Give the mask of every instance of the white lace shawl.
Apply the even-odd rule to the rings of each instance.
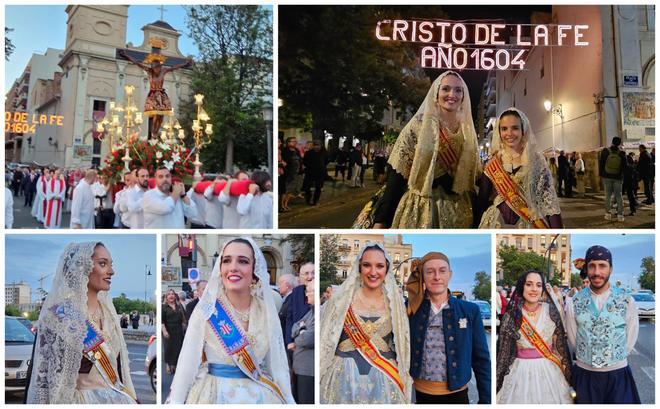
[[[216,300],[223,289],[223,285],[220,275],[220,266],[224,249],[231,240],[230,238],[225,244],[215,265],[209,281],[204,292],[192,314],[180,354],[175,376],[172,383],[168,403],[175,404],[184,404],[199,371],[204,345],[204,332],[198,333],[195,328],[203,329],[208,319],[215,311]],[[253,296],[263,303],[266,313],[266,333],[260,335],[269,341],[269,350],[264,362],[266,371],[271,377],[282,393],[287,403],[294,404],[290,384],[289,368],[278,314],[274,299],[274,293],[269,286],[270,278],[264,256],[257,244],[251,238],[241,237],[250,243],[254,252],[255,258],[254,274],[259,278]]]
[[[516,108],[512,107],[504,110],[503,113],[507,111],[515,111],[521,116],[524,133],[523,137],[525,145],[521,158],[521,167],[518,172],[517,176],[522,177],[521,193],[523,194],[528,205],[533,219],[537,219],[561,213],[553,179],[545,159],[536,149],[536,139],[529,120],[524,113]],[[502,159],[504,148],[499,131],[499,125],[501,118],[501,113],[495,124],[490,151],[492,156],[497,155]]]
[[[404,385],[404,398],[407,403],[411,403],[412,379],[409,374],[410,364],[410,344],[409,325],[404,304],[404,299],[402,291],[395,281],[392,262],[387,252],[380,243],[367,243],[353,262],[351,269],[345,281],[333,291],[333,297],[327,301],[322,309],[320,342],[320,390],[323,391],[330,381],[330,368],[342,332],[346,315],[356,292],[360,287],[361,280],[359,263],[366,249],[377,247],[383,251],[390,265],[383,284],[383,291],[386,296],[391,317],[398,372]]]
[[[87,303],[87,287],[89,276],[93,267],[92,257],[98,242],[71,243],[65,249],[60,259],[57,271],[50,291],[43,304],[37,325],[37,333],[32,372],[27,399],[28,404],[69,404],[74,402],[74,393],[83,354],[83,341],[86,335]],[[114,367],[116,360],[116,353],[120,354],[121,371],[123,383],[133,398],[135,393],[131,378],[127,348],[117,318],[117,314],[111,299],[105,290],[97,294],[104,318],[103,335],[108,346],[115,355],[110,359]]]
[[[438,135],[440,127],[440,114],[437,102],[437,97],[442,79],[449,74],[457,76],[461,82],[464,97],[458,112],[459,132],[463,137],[463,141],[456,173],[454,177],[452,192],[460,193],[475,191],[475,182],[480,169],[480,164],[477,147],[477,137],[473,122],[469,91],[461,76],[452,71],[446,71],[433,82],[423,102],[413,117],[402,130],[395,143],[388,162],[399,173],[408,180],[407,191],[401,199],[394,220],[419,220],[421,224],[431,223],[432,184],[436,173],[437,157],[440,140]],[[430,228],[435,227],[430,225],[406,226],[396,226],[391,227],[412,228]],[[419,216],[411,218],[411,213]]]

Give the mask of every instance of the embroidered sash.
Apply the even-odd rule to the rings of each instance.
[[[533,220],[526,200],[520,192],[517,185],[513,181],[507,172],[503,168],[501,160],[495,155],[484,168],[484,172],[492,182],[499,195],[503,197],[508,206],[520,217],[535,228],[542,229],[547,229],[549,226],[544,218]]]
[[[557,365],[563,373],[563,366],[560,359],[557,355],[553,353],[549,347],[535,330],[531,323],[523,315],[521,323],[521,331],[525,337],[543,357],[549,360]]]
[[[47,199],[47,208],[45,225],[50,228],[53,215],[53,211],[55,211],[54,215],[55,219],[54,224],[55,226],[59,225],[60,210],[62,200],[51,199]],[[55,180],[54,177],[51,181],[51,187],[50,191],[58,194],[62,192],[64,187],[64,183],[60,180]],[[56,181],[58,187],[56,190]]]
[[[83,354],[90,360],[100,373],[105,381],[110,387],[119,392],[128,395],[131,399],[136,400],[136,397],[132,395],[130,391],[123,385],[110,359],[111,353],[101,334],[96,330],[89,320],[86,320],[86,325],[87,331],[86,336],[83,342]]]
[[[454,149],[450,142],[450,140],[445,133],[443,127],[439,126],[439,142],[438,154],[445,169],[449,174],[453,176],[459,160],[459,155]]]
[[[287,403],[278,386],[264,373],[261,370],[257,364],[250,344],[241,326],[235,324],[232,318],[227,312],[226,308],[220,300],[216,300],[215,313],[210,316],[208,321],[221,344],[226,352],[232,359],[237,367],[251,379],[256,382],[274,392],[280,399],[283,403]]]
[[[382,356],[376,347],[371,343],[370,339],[361,327],[353,312],[352,307],[349,307],[344,323],[343,329],[351,342],[363,358],[374,367],[383,373],[404,393],[404,386],[399,375],[398,370],[392,363]]]

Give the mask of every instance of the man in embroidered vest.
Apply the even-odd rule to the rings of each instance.
[[[589,287],[581,290],[572,298],[567,299],[566,310],[566,327],[569,343],[577,359],[572,372],[573,383],[577,396],[577,403],[592,404],[640,404],[640,399],[627,358],[636,343],[639,328],[638,313],[632,298],[619,288],[611,285],[609,279],[613,269],[611,252],[604,247],[596,245],[587,250],[585,258],[585,267],[589,281]]]
[[[452,273],[448,257],[441,252],[430,252],[415,264],[406,286],[409,294],[407,313],[409,317],[411,345],[411,365],[410,374],[414,380],[415,402],[419,404],[469,404],[468,385],[474,370],[479,397],[479,403],[489,404],[491,400],[491,371],[490,356],[480,311],[476,304],[461,300],[452,296],[448,288]]]

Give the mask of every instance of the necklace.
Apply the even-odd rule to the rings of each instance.
[[[541,305],[539,302],[534,310],[530,310],[527,306],[523,304],[523,308],[531,318],[535,318],[540,309]]]
[[[101,322],[102,314],[101,305],[97,301],[97,307],[92,313],[90,310],[89,314],[90,320],[94,322],[99,323]]]
[[[245,322],[249,322],[250,307],[249,305],[246,311],[240,311],[229,302],[229,303],[234,314],[238,317],[240,321]]]
[[[363,306],[368,309],[369,313],[374,314],[376,314],[380,309],[382,305],[383,298],[383,294],[382,293],[380,298],[375,304],[368,301],[368,300],[364,294],[363,290],[360,290],[357,295],[358,295],[358,298]]]

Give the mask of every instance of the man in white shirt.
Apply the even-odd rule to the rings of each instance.
[[[584,265],[589,279],[589,287],[581,290],[572,298],[567,298],[566,309],[566,331],[569,344],[576,357],[576,362],[572,370],[575,390],[577,395],[576,403],[595,404],[637,404],[641,403],[632,372],[627,360],[637,341],[639,326],[638,314],[633,298],[623,290],[610,284],[609,280],[613,270],[612,257],[611,252],[604,247],[596,245],[589,248],[586,253]]]
[[[227,182],[227,178],[221,175],[217,175],[214,181],[204,192],[204,197],[206,201],[205,223],[208,228],[218,229],[222,228],[223,214],[223,210],[224,206],[218,201],[218,197],[214,195],[214,191],[217,184],[223,181]]]
[[[70,227],[74,229],[94,229],[94,195],[92,192],[91,185],[97,180],[97,172],[94,170],[88,170],[85,175],[85,178],[80,181],[74,190],[73,195],[72,203]]]
[[[124,175],[124,188],[115,195],[115,202],[113,208],[115,215],[115,222],[113,226],[123,228],[130,228],[129,217],[130,214],[126,206],[127,192],[133,187],[134,183],[134,179],[133,172],[126,172]]]
[[[145,194],[148,190],[149,176],[147,169],[141,167],[136,174],[136,184],[126,193],[126,204],[129,215],[129,224],[131,229],[141,229],[145,227],[143,208],[143,199]]]
[[[202,193],[198,193],[194,190],[198,182],[195,182],[192,187],[188,190],[187,195],[190,200],[194,202],[197,212],[195,217],[191,219],[191,229],[202,229],[206,228],[205,222],[207,207],[207,201]]]
[[[249,176],[244,171],[240,171],[235,174],[234,178],[229,179],[224,189],[220,193],[217,200],[224,205],[223,212],[223,216],[222,229],[235,229],[239,228],[240,222],[240,216],[237,211],[238,197],[230,196],[230,192],[231,184],[235,181],[249,180]]]
[[[196,214],[195,204],[186,196],[184,184],[180,182],[172,183],[171,173],[167,167],[161,167],[156,172],[156,188],[150,190],[145,193],[142,201],[142,206],[144,214],[144,228],[154,228],[185,229],[185,224],[184,216],[192,219]]]
[[[273,209],[273,199],[270,191],[272,184],[269,173],[262,171],[255,171],[252,176],[253,184],[250,184],[248,194],[240,195],[238,200],[236,209],[240,217],[239,227],[242,229],[268,229],[273,227],[272,219]]]

